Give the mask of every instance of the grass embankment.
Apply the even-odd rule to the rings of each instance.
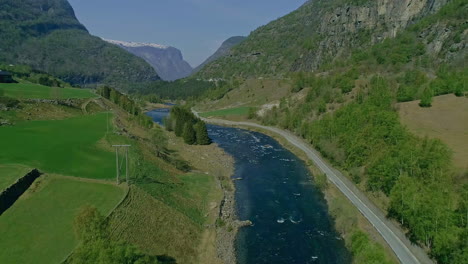
[[[454,165],[463,172],[468,172],[468,97],[457,97],[452,94],[433,97],[432,107],[428,108],[422,108],[418,105],[418,101],[407,102],[398,104],[399,113],[401,122],[406,126],[415,134],[423,137],[438,138],[448,145],[453,152],[453,157]]]
[[[213,213],[217,215],[216,207],[221,199],[221,195],[213,171],[223,162],[218,162],[209,169],[199,166],[204,162],[198,162],[215,152],[216,146],[192,146],[184,144],[182,139],[176,138],[174,134],[160,129],[146,129],[136,124],[135,119],[109,101],[105,101],[107,107],[114,108],[116,129],[127,136],[124,142],[131,145],[129,156],[130,160],[131,188],[130,194],[109,218],[110,220],[113,239],[126,241],[136,246],[147,254],[160,256],[164,255],[175,260],[179,263],[220,263],[208,261],[197,261],[206,250],[200,248],[207,230],[207,225],[213,226],[216,218],[212,218]],[[195,171],[187,173],[176,170],[174,160],[182,162],[181,155],[185,159],[186,155],[199,160],[189,160]],[[215,247],[215,241],[211,241],[208,246]],[[216,259],[216,252],[212,250],[214,257]]]
[[[122,205],[117,208],[110,217],[112,233],[112,237],[117,240],[124,240],[138,246],[143,251],[152,255],[162,256],[165,255],[176,260],[179,263],[195,263],[197,254],[195,246],[199,240],[199,235],[202,231],[202,226],[194,224],[193,220],[189,217],[163,202],[157,199],[138,187],[132,187],[129,195]]]
[[[19,165],[7,165],[3,164],[1,165],[0,166],[0,192],[5,189],[12,185],[15,181],[24,176],[29,172],[31,171],[31,168],[29,168]]]
[[[237,107],[239,108],[234,108],[224,109],[213,111],[201,113],[200,116],[205,117],[213,117],[232,116],[237,116],[248,115],[250,108],[251,107]]]
[[[20,99],[69,99],[73,98],[74,99],[92,98],[99,97],[93,93],[88,89],[64,88],[54,87],[50,87],[36,84],[26,83],[14,83],[10,84],[0,83],[0,90],[2,90],[5,96]]]
[[[22,164],[28,166],[37,168],[43,172],[88,178],[107,179],[114,177],[115,165],[115,157],[112,152],[104,150],[98,146],[98,142],[103,138],[106,132],[106,114],[95,114],[97,115],[82,116],[56,121],[40,121],[22,122],[14,126],[4,127],[0,127],[0,138],[6,139],[1,141],[0,163],[7,164]]]
[[[113,185],[96,182],[83,181],[78,179],[55,176],[43,176],[31,186],[29,190],[8,210],[0,218],[0,263],[60,263],[74,248],[78,242],[75,237],[72,226],[76,214],[81,207],[87,205],[95,206],[104,214],[108,214],[124,196],[125,192],[122,188]]]

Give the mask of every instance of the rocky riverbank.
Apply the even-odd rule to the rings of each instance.
[[[248,220],[246,221],[242,221],[238,220],[236,213],[235,204],[235,188],[223,188],[224,193],[224,197],[221,203],[220,208],[219,217],[217,221],[217,249],[218,257],[223,260],[223,263],[228,264],[233,264],[237,263],[236,252],[234,244],[238,230],[242,227],[248,226],[252,225],[252,222]],[[232,186],[235,185],[231,182]]]
[[[208,146],[190,146],[183,144],[182,140],[169,133],[169,146],[178,152],[182,158],[190,163],[199,171],[214,176],[217,182],[219,193],[218,199],[213,203],[207,216],[210,220],[207,221],[206,228],[206,233],[203,237],[210,242],[202,241],[200,250],[201,259],[201,263],[214,263],[235,264],[237,259],[234,244],[237,232],[241,227],[251,225],[251,221],[239,221],[236,215],[235,196],[235,186],[231,178],[234,173],[234,159],[216,144],[212,144]]]

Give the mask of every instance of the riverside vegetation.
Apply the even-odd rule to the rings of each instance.
[[[183,138],[185,143],[191,145],[197,144],[200,145],[207,145],[211,144],[211,140],[208,135],[206,124],[198,118],[187,108],[176,106],[171,109],[171,115],[164,120],[165,128],[169,131],[174,131],[175,135]]]
[[[370,195],[388,212],[388,216],[400,222],[407,231],[410,239],[428,249],[432,257],[440,263],[464,263],[468,257],[467,243],[468,225],[467,172],[456,170],[452,164],[451,152],[445,144],[437,139],[421,138],[412,134],[400,123],[395,103],[419,100],[420,107],[431,107],[433,96],[452,93],[462,98],[468,92],[466,61],[466,25],[464,19],[468,6],[466,1],[455,0],[440,4],[440,9],[424,13],[393,36],[389,35],[379,40],[374,37],[380,33],[385,35],[385,28],[378,24],[374,25],[376,31],[357,30],[350,35],[338,35],[345,44],[338,46],[333,45],[337,35],[328,35],[323,32],[315,35],[309,27],[318,23],[326,28],[317,18],[308,24],[300,22],[315,13],[314,8],[325,10],[324,15],[316,17],[341,16],[343,12],[357,12],[363,7],[375,8],[376,4],[370,1],[347,2],[333,1],[327,6],[324,1],[316,1],[307,4],[291,14],[255,31],[247,40],[233,49],[233,55],[214,62],[197,74],[197,78],[230,78],[242,82],[247,78],[288,78],[292,85],[291,93],[258,117],[259,122],[288,129],[308,140],[326,157],[336,165],[348,172],[350,178]],[[368,250],[359,246],[357,235],[350,246],[353,250]],[[230,91],[218,101],[233,102]],[[332,50],[341,51],[335,58],[323,55]],[[250,95],[239,96],[237,101],[248,100]],[[446,31],[447,37],[441,37]]]

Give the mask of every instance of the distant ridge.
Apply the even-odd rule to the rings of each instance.
[[[201,64],[194,69],[192,73],[196,73],[199,71],[206,65],[222,57],[228,56],[229,55],[232,48],[237,45],[244,41],[247,38],[243,36],[235,36],[230,38],[223,42],[220,48],[211,56]]]
[[[133,42],[128,42],[115,40],[105,39],[103,37],[103,40],[112,44],[118,45],[126,47],[131,47],[135,48],[142,47],[151,47],[161,49],[167,49],[171,47],[169,46],[151,43]]]
[[[143,59],[152,66],[163,80],[172,81],[187,77],[191,74],[193,69],[184,59],[181,51],[176,48],[170,46],[152,43],[132,42],[128,42],[115,40],[103,39],[109,43],[116,45],[125,50]]]

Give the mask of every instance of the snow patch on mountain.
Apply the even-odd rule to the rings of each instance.
[[[105,39],[103,37],[103,40],[109,43],[125,47],[135,48],[142,47],[151,47],[161,49],[167,49],[171,47],[169,46],[152,43],[133,42],[128,42],[115,40]]]

